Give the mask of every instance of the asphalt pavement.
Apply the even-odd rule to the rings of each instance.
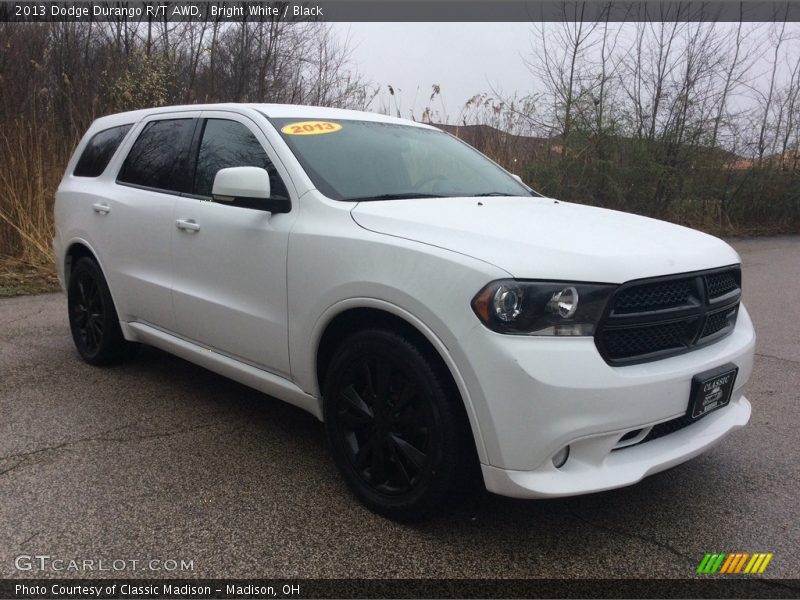
[[[369,512],[350,496],[326,451],[322,424],[302,411],[157,350],[147,349],[130,362],[111,368],[94,368],[80,361],[69,335],[64,295],[54,294],[0,300],[0,577],[87,577],[92,575],[267,578],[320,577],[470,577],[692,577],[705,552],[774,552],[764,578],[800,578],[800,451],[800,303],[800,236],[732,241],[744,260],[744,298],[759,333],[755,368],[747,393],[754,407],[751,423],[696,459],[624,489],[568,499],[523,502],[480,492],[435,519],[411,525],[394,523]],[[39,555],[67,561],[127,561],[123,572],[99,573],[88,570],[19,570],[19,557]]]

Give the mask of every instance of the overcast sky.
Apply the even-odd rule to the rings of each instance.
[[[402,117],[420,119],[426,106],[440,113],[432,115],[437,122],[457,122],[465,102],[475,94],[496,92],[507,98],[515,94],[523,96],[540,90],[523,60],[532,58],[532,41],[537,40],[532,23],[339,23],[332,25],[343,39],[349,39],[352,61],[361,75],[380,87],[381,91],[370,109],[387,111],[394,115],[399,107]],[[750,83],[768,84],[772,54],[771,43],[758,43],[759,37],[771,35],[766,24],[747,24],[746,29],[751,30],[751,48],[760,52],[750,73]],[[795,66],[800,45],[800,23],[788,23],[785,30],[789,37],[783,46],[783,53],[792,58],[788,61],[782,60],[776,83],[779,87],[788,81],[789,70]],[[635,24],[629,23],[623,26],[622,41],[627,35],[632,41]],[[441,95],[430,101],[432,84],[440,85]],[[748,101],[745,97],[730,97],[734,105],[745,106]],[[735,24],[722,23],[714,26],[730,30],[731,35],[735,34]],[[392,85],[396,93],[394,97],[389,96],[387,85]],[[551,27],[556,30],[560,25],[553,23]]]
[[[475,94],[497,90],[507,93],[530,91],[531,79],[522,57],[530,52],[531,25],[527,23],[343,23],[334,25],[341,35],[349,34],[353,60],[360,73],[377,84],[382,84],[381,94],[372,109],[377,109],[382,101],[394,112],[396,100],[403,117],[409,118],[411,109],[419,119],[426,105],[441,112],[443,105],[452,122],[456,120],[466,100]],[[429,101],[432,84],[441,85],[441,95],[433,103]],[[392,85],[397,93],[394,99],[388,95],[387,84]]]

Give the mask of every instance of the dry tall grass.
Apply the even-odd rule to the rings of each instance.
[[[67,141],[54,134],[51,128],[34,121],[17,121],[0,124],[0,190],[0,255],[13,257],[24,264],[37,269],[52,270],[53,207],[54,195],[71,151],[72,141]]]

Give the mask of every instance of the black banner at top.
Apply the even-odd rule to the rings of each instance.
[[[800,0],[752,1],[721,0],[693,1],[656,0],[618,1],[589,0],[582,2],[551,0],[314,0],[272,1],[186,1],[16,1],[0,0],[0,22],[162,21],[200,21],[236,22],[274,20],[281,21],[365,22],[536,22],[591,21],[628,22],[642,21],[711,22],[800,22]]]

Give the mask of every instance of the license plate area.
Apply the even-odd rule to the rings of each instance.
[[[724,407],[729,404],[739,368],[731,362],[718,368],[695,375],[692,380],[692,387],[687,415],[692,420],[698,419],[713,411]]]

